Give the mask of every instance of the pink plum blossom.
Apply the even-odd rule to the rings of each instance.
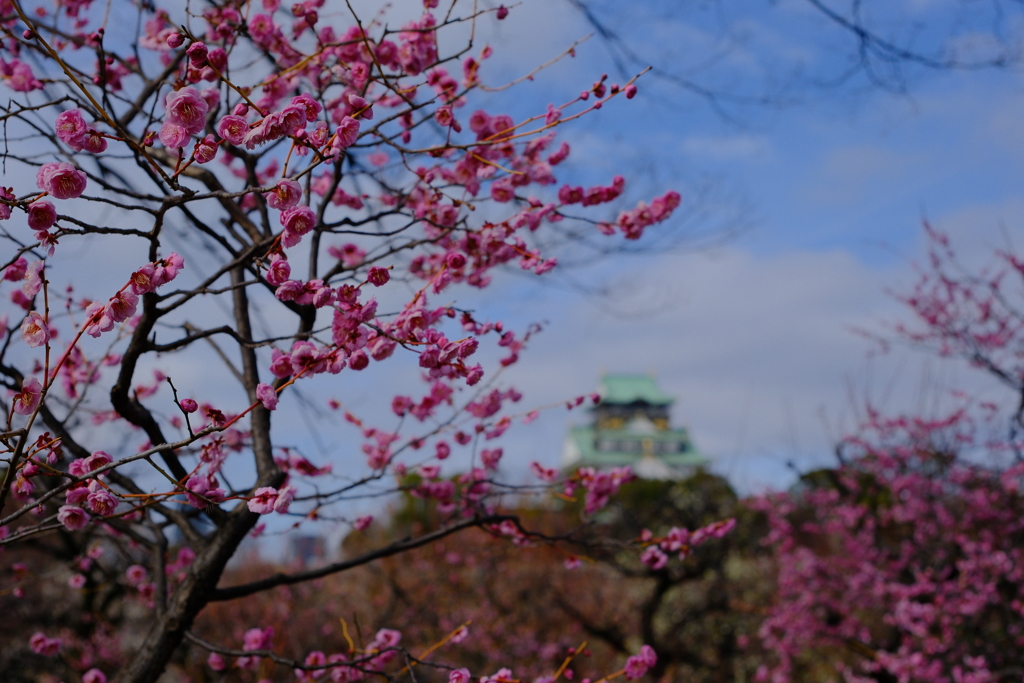
[[[648,645],[643,645],[639,653],[628,658],[624,668],[625,672],[625,677],[629,680],[634,680],[643,677],[651,667],[657,663],[657,656],[653,649]]]
[[[289,179],[281,179],[276,185],[274,189],[267,193],[267,203],[271,208],[284,210],[293,207],[297,205],[302,196],[302,189],[298,183]]]
[[[94,154],[99,154],[105,151],[108,147],[107,139],[95,129],[89,128],[81,140],[82,150]]]
[[[187,480],[185,487],[185,495],[188,502],[195,507],[204,508],[210,503],[218,503],[223,501],[227,495],[225,491],[219,487],[216,477],[211,475],[194,474]]]
[[[268,411],[276,410],[279,400],[277,393],[272,386],[261,382],[257,387],[256,394],[258,400]]]
[[[89,494],[87,501],[90,510],[95,514],[101,516],[107,516],[113,513],[118,505],[118,501],[109,491],[101,488]]]
[[[58,138],[76,150],[83,148],[83,140],[89,127],[85,121],[79,109],[72,109],[61,113],[56,120],[54,128]]]
[[[315,121],[322,110],[322,106],[310,95],[305,92],[292,98],[292,104],[301,107],[305,114],[307,121],[311,122]]]
[[[92,472],[113,462],[113,458],[110,455],[103,451],[95,451],[88,457],[81,461],[86,472]]]
[[[181,127],[190,135],[195,135],[205,128],[207,114],[209,107],[204,98],[193,87],[186,87],[168,94],[165,102],[166,114],[166,121]]]
[[[107,683],[107,677],[102,671],[96,668],[91,668],[82,676],[82,683]]]
[[[29,65],[17,59],[10,61],[9,68],[9,78],[7,82],[12,89],[17,92],[30,92],[43,87],[43,85],[35,76]]]
[[[78,507],[63,505],[58,512],[58,521],[69,530],[74,531],[79,530],[88,525],[90,517],[85,511]]]
[[[234,145],[238,145],[242,144],[249,130],[249,126],[245,119],[239,116],[231,115],[227,115],[220,119],[217,126],[217,131],[225,140]]]
[[[110,316],[106,306],[99,302],[94,302],[88,306],[85,313],[86,319],[85,332],[93,337],[98,337],[114,328],[114,321]]]
[[[25,273],[22,288],[23,293],[28,297],[33,297],[38,294],[42,287],[45,264],[42,260],[38,260],[29,265]]]
[[[116,323],[123,322],[135,314],[138,300],[137,295],[130,291],[119,292],[109,300],[105,307],[105,313],[110,319]]]
[[[278,490],[272,487],[261,487],[255,491],[253,497],[248,500],[247,504],[249,511],[259,514],[268,514],[274,511],[274,506],[278,496]]]
[[[285,229],[283,241],[285,246],[294,246],[300,241],[301,237],[313,229],[316,224],[316,216],[312,210],[307,205],[291,207],[282,212],[281,217],[281,222]]]
[[[144,581],[149,573],[147,571],[143,566],[135,564],[128,567],[125,573],[126,578],[130,584],[137,585]]]
[[[641,556],[641,561],[653,570],[657,571],[665,567],[668,561],[668,557],[657,545],[652,545],[647,547]]]
[[[29,644],[34,653],[46,656],[55,656],[60,650],[62,646],[61,640],[57,638],[50,638],[41,632],[37,632],[29,639]]]
[[[278,491],[278,494],[273,507],[274,511],[281,513],[287,513],[297,491],[295,487],[291,485],[286,485]]]
[[[521,421],[512,406],[521,396],[511,387],[466,391],[484,378],[484,366],[468,360],[483,356],[497,368],[514,364],[532,333],[478,320],[452,293],[460,287],[486,287],[499,269],[517,265],[539,275],[555,265],[541,228],[564,219],[591,219],[562,208],[603,205],[621,195],[624,181],[558,190],[553,170],[569,153],[543,128],[587,112],[570,94],[569,105],[511,115],[472,110],[488,48],[472,55],[439,51],[437,33],[452,22],[438,0],[422,0],[422,14],[394,28],[384,16],[359,24],[322,0],[298,0],[278,16],[282,3],[207,3],[191,12],[157,2],[141,20],[139,41],[124,42],[109,26],[129,25],[119,13],[100,31],[101,11],[86,0],[63,0],[35,10],[42,33],[24,32],[2,0],[10,21],[0,75],[14,93],[46,88],[57,101],[23,97],[13,118],[30,117],[43,147],[17,156],[42,165],[34,179],[43,195],[29,193],[33,178],[11,173],[11,188],[0,188],[0,220],[24,209],[39,246],[10,232],[19,249],[40,251],[81,241],[96,251],[62,254],[56,264],[77,259],[96,277],[71,282],[19,257],[3,272],[28,349],[13,345],[13,413],[34,416],[51,381],[57,390],[31,435],[19,432],[24,420],[9,420],[27,455],[12,474],[20,527],[58,528],[84,550],[68,561],[73,583],[119,580],[142,614],[160,609],[166,593],[194,603],[189,571],[212,572],[198,589],[211,593],[225,578],[194,531],[229,554],[246,533],[220,508],[230,477],[250,515],[287,514],[297,499],[310,521],[338,496],[310,497],[331,466],[317,466],[280,442],[268,444],[281,478],[244,479],[250,468],[239,460],[261,452],[259,421],[280,405],[274,379],[252,388],[256,411],[226,399],[221,409],[181,396],[211,393],[200,346],[224,342],[264,360],[272,378],[295,378],[297,391],[344,370],[363,371],[394,359],[424,385],[393,397],[391,426],[375,425],[354,398],[342,413],[366,457],[352,482],[391,479],[389,486],[429,501],[445,519],[478,522],[499,508],[503,489],[494,480],[504,451],[487,443]],[[262,625],[213,638],[222,652],[244,632],[244,654],[208,656],[209,667],[249,681],[286,673],[261,660],[272,648],[303,663],[297,679],[356,683],[397,665],[402,632],[384,628],[341,655],[336,630],[320,633],[333,647],[280,641]],[[587,515],[598,511],[630,476],[626,468],[557,473],[537,466],[539,490],[551,483],[582,499]],[[107,683],[98,667],[123,664],[101,620],[94,639],[77,642],[61,668],[85,683]],[[666,194],[598,223],[598,230],[633,238],[671,214],[679,195]],[[96,217],[67,211],[58,231],[56,202],[83,196],[91,176],[101,185]],[[180,553],[154,557],[145,546],[155,523],[181,525]],[[177,242],[202,252],[195,277],[176,283],[184,265],[179,253],[158,257]],[[454,443],[475,461],[464,476],[442,476]],[[178,391],[159,393],[167,376],[138,381],[155,363],[175,372]],[[374,517],[325,511],[324,519],[348,520],[355,531],[369,531]],[[507,521],[492,530],[515,545],[529,541],[527,532]],[[680,535],[644,540],[657,564]],[[134,478],[151,463],[167,471],[174,483]],[[102,562],[87,548],[92,535],[118,559]],[[237,315],[227,320],[202,302],[229,303]],[[118,462],[100,450],[81,458],[90,442],[118,449]],[[59,484],[64,470],[66,487],[38,504],[32,496]],[[81,79],[97,100],[86,104],[69,80]],[[321,231],[354,239],[349,244],[320,244]],[[502,668],[482,683],[512,683],[512,671]],[[387,405],[391,383],[366,380]],[[50,49],[67,54],[73,75],[52,61]],[[699,531],[709,540],[729,531],[725,522]],[[471,683],[468,668],[450,672],[449,683]],[[418,648],[425,636],[411,623],[406,639]],[[652,665],[641,651],[626,673]],[[247,304],[255,315],[249,331],[239,317]],[[99,577],[119,564],[130,565],[124,576]],[[124,260],[143,248],[150,254],[126,268]],[[40,62],[39,80],[18,52]],[[297,313],[301,328],[275,329]],[[57,651],[38,633],[32,648]],[[486,13],[505,18],[506,7],[490,6]],[[450,642],[468,638],[462,627]],[[87,158],[109,149],[109,159]]]
[[[227,664],[219,653],[211,652],[207,659],[207,663],[210,668],[215,671],[223,671],[227,668]]]
[[[383,286],[385,284],[390,280],[390,274],[386,268],[375,267],[371,268],[367,277],[367,281],[371,284],[377,287]]]
[[[507,668],[502,668],[494,674],[489,676],[484,676],[480,678],[480,683],[512,683],[515,679],[511,670]]]
[[[275,259],[271,264],[267,271],[266,276],[267,282],[274,286],[278,286],[287,281],[291,273],[291,268],[289,262],[284,259]]]
[[[204,42],[197,41],[190,45],[186,52],[192,65],[196,67],[203,67],[207,62],[209,51]]]
[[[25,318],[21,326],[21,333],[22,339],[29,347],[36,348],[43,345],[49,341],[51,336],[47,323],[39,313],[32,311]]]
[[[216,156],[218,147],[215,139],[212,134],[206,136],[197,143],[194,154],[195,161],[200,164],[205,164],[214,160]]]
[[[4,270],[3,277],[4,280],[12,282],[16,282],[24,279],[28,270],[28,262],[24,257],[20,257]]]
[[[37,173],[37,187],[41,190],[48,192],[56,199],[67,199],[79,197],[87,187],[87,177],[85,173],[75,168],[72,164],[65,162],[44,164]]]
[[[46,230],[53,226],[57,218],[57,214],[55,206],[51,202],[44,200],[38,200],[29,205],[28,212],[28,224],[30,228],[37,231]]]
[[[40,403],[42,391],[42,386],[36,377],[29,377],[23,381],[21,391],[16,393],[12,400],[14,412],[21,415],[30,415],[34,412]]]
[[[336,137],[339,147],[346,148],[352,146],[357,140],[360,128],[360,122],[350,117],[346,116],[339,123],[336,130]]]
[[[151,277],[154,288],[159,287],[173,280],[177,277],[178,272],[184,268],[184,259],[175,252],[171,252],[170,254],[154,263],[154,269]]]
[[[185,127],[171,121],[167,121],[162,124],[159,133],[159,139],[164,146],[170,149],[176,149],[184,147],[190,139],[190,135]]]
[[[153,263],[147,264],[131,275],[130,284],[132,292],[137,295],[146,294],[174,279],[183,267],[183,258],[173,251],[168,256]]]

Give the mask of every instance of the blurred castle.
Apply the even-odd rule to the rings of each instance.
[[[290,537],[290,548],[292,560],[298,563],[300,567],[305,568],[311,565],[325,560],[327,555],[325,540],[322,536],[316,535],[295,535]]]
[[[564,467],[592,466],[597,468],[629,465],[639,477],[649,479],[676,479],[688,476],[707,460],[695,450],[685,429],[670,427],[669,409],[674,401],[659,389],[651,375],[607,374],[602,377],[598,393],[601,399],[590,411],[594,419],[589,426],[572,426],[566,440],[562,461]]]

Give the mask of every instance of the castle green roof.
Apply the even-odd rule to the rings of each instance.
[[[658,388],[653,378],[648,375],[616,374],[607,374],[601,380],[599,392],[603,404],[629,404],[639,402],[644,402],[651,405],[666,406],[673,403],[673,399]]]
[[[696,467],[706,464],[707,459],[694,448],[685,429],[660,430],[639,434],[629,429],[600,430],[593,427],[573,427],[570,431],[570,438],[575,447],[579,463],[600,466],[619,466],[636,464],[645,454],[644,440],[649,442],[650,454],[672,467]]]

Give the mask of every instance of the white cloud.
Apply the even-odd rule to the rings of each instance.
[[[763,136],[747,135],[735,135],[733,136],[692,136],[685,139],[682,144],[683,151],[701,161],[721,162],[726,161],[749,161],[753,160],[762,161],[769,159],[772,155],[772,146],[769,140]]]
[[[894,182],[904,182],[909,172],[918,160],[889,148],[872,145],[854,145],[835,148],[830,151],[817,167],[809,170],[812,176],[807,192],[809,197],[822,204],[848,204],[861,201],[869,193],[881,194],[880,190],[891,189]]]
[[[804,467],[829,463],[835,440],[856,425],[858,413],[868,401],[889,411],[930,409],[928,400],[957,385],[1000,397],[1000,388],[952,363],[936,361],[916,352],[898,350],[887,356],[869,358],[873,346],[855,333],[854,328],[881,331],[884,323],[907,318],[900,306],[883,292],[897,279],[897,271],[872,269],[845,252],[796,251],[761,258],[737,247],[699,256],[667,255],[654,264],[626,275],[677,299],[672,309],[646,318],[626,319],[609,316],[592,306],[574,305],[537,338],[512,376],[532,402],[546,403],[594,390],[600,371],[653,372],[667,392],[677,397],[674,420],[689,427],[697,445],[714,459],[714,466],[744,489],[783,485],[792,477],[785,464],[791,460]],[[515,435],[511,452],[530,452],[530,459],[555,460],[565,428],[565,412],[559,409],[543,420],[535,435]],[[526,316],[530,307],[549,308],[544,298],[523,302],[521,314]]]

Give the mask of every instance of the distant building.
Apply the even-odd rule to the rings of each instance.
[[[323,537],[316,535],[301,535],[291,537],[291,551],[292,559],[296,561],[303,567],[322,561],[326,558],[326,545]]]
[[[707,460],[694,449],[686,429],[670,427],[670,407],[674,401],[658,388],[652,376],[616,374],[603,376],[598,393],[601,400],[591,409],[592,423],[588,426],[572,426],[567,439],[563,455],[563,467],[593,466],[598,468],[630,465],[638,476],[649,479],[673,479],[687,476]]]

